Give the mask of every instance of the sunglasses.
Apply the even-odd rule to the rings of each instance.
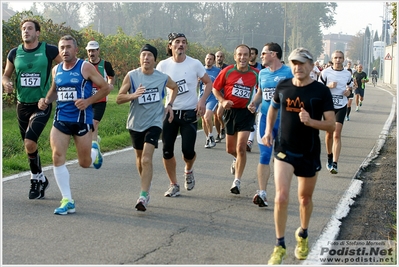
[[[273,52],[276,53],[278,52],[272,51],[265,51],[267,52],[262,52],[261,55],[272,54]]]

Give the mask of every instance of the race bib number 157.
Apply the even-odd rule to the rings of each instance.
[[[40,87],[41,81],[40,73],[22,73],[20,77],[20,83],[22,87]]]

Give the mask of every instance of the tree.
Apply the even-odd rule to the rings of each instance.
[[[326,3],[290,3],[286,4],[287,10],[287,23],[292,32],[290,37],[288,39],[289,46],[293,48],[301,46],[304,46],[312,52],[314,56],[318,56],[323,52],[323,48],[321,27],[328,28],[336,23],[333,17],[337,4],[332,2],[328,2]]]
[[[68,27],[63,24],[56,24],[50,19],[46,19],[43,17],[38,15],[34,15],[32,11],[26,11],[19,13],[17,13],[13,16],[7,21],[3,21],[2,29],[3,31],[2,54],[2,58],[3,74],[6,63],[8,52],[13,48],[16,47],[22,43],[21,36],[21,31],[20,27],[21,21],[28,18],[32,18],[38,21],[41,27],[41,32],[40,36],[39,41],[49,43],[57,46],[59,41],[60,37],[64,35],[69,34],[75,37],[78,43],[82,43],[82,36],[76,31]],[[7,94],[3,94],[3,103],[6,103],[6,105],[15,103],[16,100],[15,93],[8,97]],[[15,71],[10,79],[15,80]]]
[[[2,53],[3,63],[3,69],[4,67],[8,52],[13,48],[17,46],[22,43],[21,36],[21,32],[20,25],[21,21],[27,18],[31,18],[36,19],[39,23],[41,27],[41,32],[40,36],[39,41],[44,41],[50,44],[57,45],[59,40],[61,36],[68,34],[72,35],[76,39],[79,45],[83,40],[82,35],[78,31],[74,30],[70,27],[65,26],[64,23],[60,24],[56,24],[50,19],[46,19],[42,16],[38,15],[34,15],[31,11],[25,11],[23,12],[17,13],[7,21],[3,21],[3,49]]]
[[[356,64],[359,63],[357,62],[362,63],[364,59],[363,55],[364,55],[363,51],[364,43],[364,33],[358,32],[351,40],[348,44],[348,58],[352,59],[355,62],[352,62]]]
[[[54,23],[63,24],[77,30],[81,29],[82,20],[80,14],[80,10],[81,12],[83,6],[83,2],[54,2],[50,3],[44,2],[40,4],[43,8],[42,15],[46,17],[51,18],[56,22]]]
[[[392,4],[391,2],[392,8],[392,19],[391,26],[392,26],[394,30],[392,34],[392,39],[393,37],[394,42],[397,42],[396,38],[397,34],[397,2],[393,2]]]

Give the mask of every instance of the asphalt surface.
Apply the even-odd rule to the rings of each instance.
[[[178,180],[181,186],[181,197],[169,198],[163,196],[169,184],[162,162],[162,144],[154,153],[154,175],[151,191],[151,200],[146,212],[136,211],[134,207],[140,191],[140,180],[135,164],[135,154],[131,148],[104,154],[104,163],[101,169],[82,169],[74,160],[67,166],[70,172],[72,193],[76,204],[76,213],[63,216],[53,214],[54,209],[59,206],[61,197],[50,166],[45,168],[45,174],[51,183],[44,200],[28,200],[29,175],[25,173],[3,178],[2,189],[2,265],[9,265],[219,265],[266,265],[273,250],[275,239],[273,215],[274,195],[274,177],[270,177],[267,190],[269,207],[261,208],[252,203],[252,198],[258,188],[256,169],[259,158],[259,150],[255,143],[252,152],[247,152],[247,163],[242,180],[240,195],[231,194],[229,190],[234,178],[230,171],[232,157],[225,152],[225,139],[213,149],[204,149],[205,138],[203,132],[199,130],[196,145],[197,159],[194,167],[196,186],[192,191],[185,191],[183,176],[184,166],[181,156],[180,137],[176,143],[175,153],[177,161]],[[358,113],[353,105],[350,121],[345,121],[342,136],[342,150],[338,165],[339,174],[331,175],[325,168],[326,157],[323,131],[321,135],[323,168],[320,172],[314,196],[314,208],[309,228],[309,246],[313,246],[326,227],[339,202],[359,168],[380,141],[381,135],[396,102],[396,89],[381,84],[375,88],[367,86],[363,105]],[[299,225],[296,177],[293,176],[286,234],[287,256],[284,264],[303,264],[294,255],[295,240],[294,233]]]

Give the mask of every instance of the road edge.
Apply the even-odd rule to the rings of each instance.
[[[301,265],[319,265],[323,264],[319,261],[320,247],[324,246],[325,247],[328,241],[335,241],[339,233],[341,224],[342,224],[341,220],[349,214],[350,206],[355,202],[354,200],[361,191],[363,182],[358,178],[372,160],[376,158],[384,145],[388,136],[394,119],[396,114],[396,96],[387,90],[381,88],[380,90],[386,91],[393,96],[393,98],[390,115],[386,121],[377,141],[372,150],[359,167],[357,171],[352,178],[349,188],[345,191],[329,221],[323,229],[321,234],[312,247],[306,260]]]

